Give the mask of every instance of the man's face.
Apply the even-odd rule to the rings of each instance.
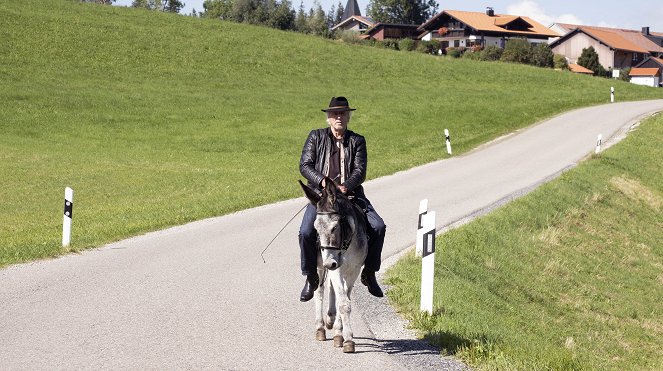
[[[327,112],[327,121],[330,126],[334,131],[339,132],[344,132],[346,129],[350,119],[350,111],[341,111],[339,112]]]

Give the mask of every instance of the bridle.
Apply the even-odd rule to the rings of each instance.
[[[345,216],[338,212],[317,212],[317,215],[325,215],[329,216],[333,215],[337,215],[340,217],[339,224],[341,229],[340,233],[341,237],[341,246],[320,246],[321,249],[334,250],[346,251],[349,247],[352,241],[353,235],[350,230],[349,232],[350,227]]]

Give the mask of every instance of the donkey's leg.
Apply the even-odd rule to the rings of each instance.
[[[316,329],[316,340],[321,341],[326,341],[326,333],[323,318],[323,312],[324,284],[320,284],[315,291],[314,295],[315,307]],[[324,269],[318,269],[318,276],[321,283],[323,283],[325,279],[325,273],[326,273]]]
[[[331,280],[328,280],[327,283],[328,287],[327,308],[327,315],[325,320],[327,329],[332,329],[335,322],[337,318],[336,301],[336,296],[335,292],[334,287],[331,283]]]
[[[350,317],[351,313],[351,294],[353,290],[354,284],[357,278],[359,271],[358,269],[352,269],[347,272],[343,281],[343,295],[337,294],[339,318],[341,316],[342,328],[342,335],[344,339],[343,346],[343,351],[346,353],[355,353],[355,344],[353,338],[353,334]]]
[[[343,306],[342,308],[343,298],[346,296],[344,287],[343,282],[338,271],[336,271],[334,275],[330,277],[332,282],[331,282],[335,289],[336,303],[336,319],[334,322],[334,347],[342,347],[345,339],[344,338],[345,319],[343,315]]]

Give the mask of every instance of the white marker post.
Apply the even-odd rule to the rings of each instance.
[[[602,134],[599,134],[597,138],[597,141],[595,150],[595,154],[598,154],[601,150],[602,138]]]
[[[423,226],[423,217],[427,214],[428,208],[428,199],[420,200],[419,208],[419,212],[417,228],[417,236],[415,253],[417,257],[421,257],[423,249],[423,238],[420,232]]]
[[[65,187],[65,192],[64,213],[63,220],[63,227],[62,246],[66,247],[70,245],[71,237],[71,228],[73,209],[73,189],[69,187]]]
[[[448,129],[446,129],[444,130],[446,141],[447,154],[448,153],[450,156],[452,153],[451,146],[450,137]]]
[[[426,214],[423,218],[422,234],[423,239],[422,269],[420,311],[426,311],[432,315],[433,311],[433,297],[435,250],[435,236],[436,232],[435,223],[436,215],[435,210]]]
[[[615,91],[614,87],[611,87],[611,103],[614,103],[615,99]]]

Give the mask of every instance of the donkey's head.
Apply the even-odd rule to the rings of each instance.
[[[300,180],[300,184],[311,203],[316,206],[317,214],[314,226],[318,233],[320,246],[322,255],[323,266],[328,269],[333,270],[338,268],[343,264],[342,256],[349,247],[352,238],[354,227],[354,222],[349,213],[349,209],[347,197],[340,192],[331,179],[326,178],[325,183],[325,187],[321,196],[314,190],[305,185]]]

